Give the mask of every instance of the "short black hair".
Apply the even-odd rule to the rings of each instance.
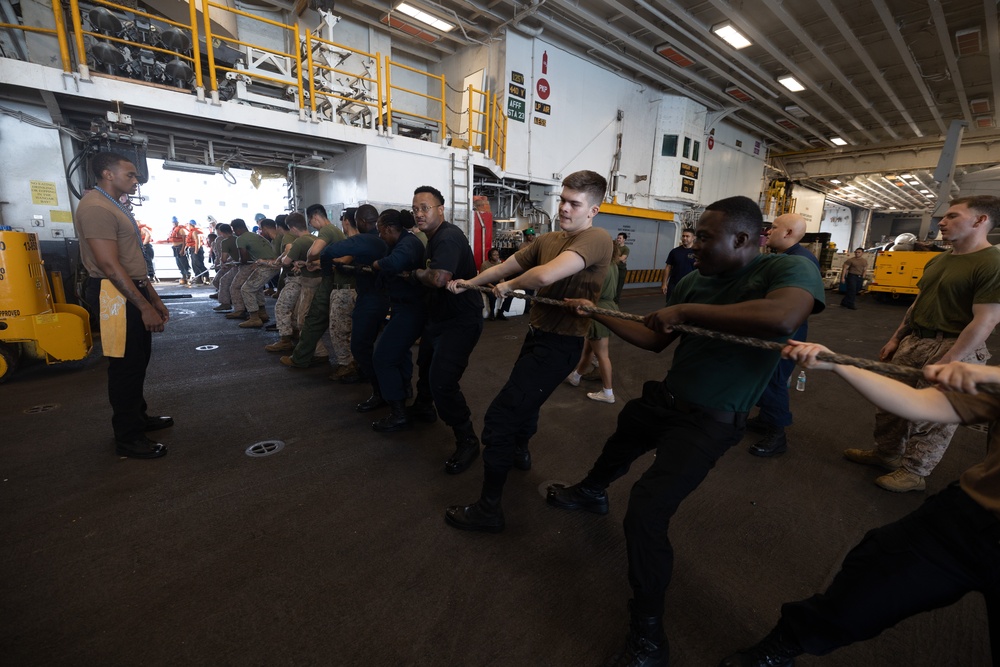
[[[231,224],[234,229],[238,229],[247,230],[247,224],[243,219],[237,218],[231,221]]]
[[[755,237],[759,235],[764,222],[760,208],[756,202],[746,196],[735,196],[713,202],[706,207],[706,211],[716,211],[722,213],[729,229],[734,232],[743,232]]]
[[[439,204],[443,206],[445,204],[445,200],[441,192],[437,189],[431,186],[420,186],[414,190],[414,196],[418,194],[424,193],[428,193],[435,197]]]
[[[963,205],[981,215],[986,215],[990,222],[990,230],[996,227],[1000,220],[1000,197],[989,195],[976,195],[954,199],[948,203],[950,206]]]
[[[378,211],[372,204],[364,204],[359,206],[355,214],[356,227],[360,230],[362,226],[366,226],[363,231],[369,231],[376,224],[378,217]]]
[[[414,225],[414,219],[412,213],[407,210],[386,209],[379,216],[377,222],[384,226],[395,227],[401,229],[412,229]]]
[[[231,234],[232,232],[232,228],[229,224],[223,223],[218,223],[216,226],[216,231]]]
[[[91,169],[93,174],[98,181],[103,180],[103,172],[121,162],[132,162],[128,158],[117,153],[113,152],[101,152],[91,160]]]
[[[308,220],[314,215],[319,215],[328,220],[329,219],[327,213],[325,206],[321,204],[313,204],[306,209],[306,216]]]
[[[348,222],[351,226],[355,226],[355,222],[357,209],[356,207],[346,207],[343,212],[340,219],[342,220],[346,218]]]
[[[628,238],[628,234],[624,232],[620,232],[616,235],[623,237],[626,241]]]
[[[286,218],[287,218],[287,214],[278,214],[274,219],[277,224],[280,225],[285,222]]]
[[[276,221],[266,218],[259,221],[258,220],[260,227],[265,228],[263,227],[270,228],[276,228]]]

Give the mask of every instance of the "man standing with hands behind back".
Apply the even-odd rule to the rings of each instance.
[[[147,438],[145,432],[173,426],[172,417],[148,417],[143,391],[146,372],[152,349],[152,332],[162,332],[170,314],[148,280],[138,226],[131,212],[121,202],[121,196],[135,192],[138,182],[136,166],[116,153],[100,153],[91,162],[98,186],[85,194],[77,208],[75,223],[80,240],[81,259],[90,276],[87,288],[87,302],[93,305],[100,304],[101,279],[107,279],[125,299],[126,337],[123,357],[109,357],[108,376],[108,392],[113,411],[112,422],[118,455],[136,458],[159,458],[167,453],[166,447]]]

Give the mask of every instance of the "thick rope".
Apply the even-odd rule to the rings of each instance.
[[[841,365],[857,367],[910,382],[924,381],[922,370],[913,368],[834,353],[821,352],[816,356],[819,360]],[[765,350],[780,351],[785,347],[784,343],[714,331],[689,325],[678,324],[670,326],[673,331],[695,335]],[[578,307],[583,312],[636,322],[645,322],[644,316],[592,306]],[[577,309],[559,300],[513,292],[507,295],[546,305]],[[1000,395],[1000,383],[980,383],[976,385],[979,391],[993,395]],[[459,286],[484,293],[493,293],[491,288],[460,282]]]

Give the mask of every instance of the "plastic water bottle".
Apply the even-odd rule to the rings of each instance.
[[[806,385],[806,374],[804,370],[799,373],[797,378],[796,385],[796,390],[801,392],[805,391]]]

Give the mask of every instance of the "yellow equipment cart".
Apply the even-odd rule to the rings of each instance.
[[[14,371],[22,357],[44,359],[49,364],[83,359],[90,353],[92,346],[89,314],[83,307],[66,303],[61,279],[56,273],[50,285],[38,248],[38,243],[36,234],[0,230],[0,382],[7,380]]]
[[[867,288],[877,299],[885,301],[904,297],[910,301],[920,292],[916,284],[922,276],[924,268],[929,260],[940,253],[936,252],[914,251],[886,251],[876,255],[873,279]]]

